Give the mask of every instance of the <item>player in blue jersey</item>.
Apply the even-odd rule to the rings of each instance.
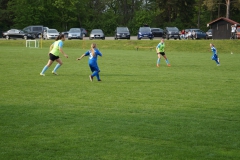
[[[210,47],[212,52],[213,52],[212,59],[213,60],[217,63],[217,66],[220,66],[220,62],[218,57],[217,50],[214,45],[215,44],[210,43]]]
[[[44,74],[49,67],[51,66],[54,61],[57,61],[57,64],[52,72],[53,74],[57,75],[57,73],[56,72],[59,67],[63,64],[62,61],[59,56],[61,52],[67,59],[68,57],[67,53],[66,55],[65,53],[62,48],[63,48],[63,41],[65,41],[65,38],[63,34],[60,34],[56,39],[56,41],[50,46],[49,55],[49,59],[47,64],[45,65],[40,74],[41,76],[45,76],[45,74]]]
[[[89,60],[88,61],[90,69],[92,72],[91,76],[90,74],[89,77],[91,82],[93,81],[93,77],[96,76],[97,80],[100,81],[101,81],[99,74],[100,70],[97,63],[98,56],[102,56],[102,53],[97,49],[96,44],[92,43],[94,44],[91,44],[91,49],[81,56],[82,57],[77,58],[77,60],[81,60],[84,56],[89,56]]]

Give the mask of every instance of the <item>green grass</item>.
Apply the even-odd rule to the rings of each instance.
[[[162,58],[160,68],[155,67],[157,58],[155,51],[143,50],[137,51],[133,49],[119,50],[108,49],[100,46],[109,43],[117,46],[116,41],[97,42],[103,56],[98,60],[102,82],[90,82],[88,76],[90,72],[86,57],[80,61],[75,60],[87,50],[74,47],[78,41],[66,42],[64,50],[69,56],[68,60],[61,55],[64,64],[58,71],[59,76],[53,76],[51,72],[56,63],[47,70],[45,78],[38,75],[48,60],[48,48],[38,49],[24,48],[24,41],[10,41],[9,46],[0,41],[0,71],[1,75],[0,96],[0,156],[2,160],[19,159],[46,159],[119,160],[152,160],[167,159],[171,160],[192,159],[209,159],[213,160],[240,159],[240,125],[239,120],[240,114],[239,81],[240,83],[239,66],[240,53],[234,48],[239,45],[234,41],[216,41],[216,46],[220,54],[221,66],[217,67],[214,61],[210,59],[212,54],[209,50],[209,41],[198,41],[199,45],[193,41],[167,41],[167,55],[172,65],[171,67],[167,67],[165,62]],[[128,41],[134,43],[141,43],[147,46],[157,41]],[[234,55],[228,52],[229,47],[234,49]],[[192,50],[199,47],[203,45],[203,49]],[[184,46],[185,51],[181,50],[180,46]],[[126,41],[118,41],[118,43],[126,43]],[[120,44],[117,48],[122,48]]]

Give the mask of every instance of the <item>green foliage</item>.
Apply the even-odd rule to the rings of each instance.
[[[0,29],[3,28],[6,30],[12,28],[17,28],[21,29],[30,25],[43,25],[51,28],[55,28],[60,31],[66,31],[73,27],[83,27],[90,31],[95,28],[100,28],[104,30],[106,35],[113,35],[114,29],[118,26],[128,26],[132,33],[136,34],[139,27],[146,23],[153,27],[159,27],[163,28],[167,26],[177,26],[179,29],[195,27],[194,28],[198,27],[203,30],[207,30],[206,24],[220,16],[225,16],[226,14],[225,0],[218,1],[216,0],[139,0],[124,0],[120,1],[114,0],[106,0],[102,1],[98,0],[67,0],[69,1],[61,0],[0,0]],[[240,21],[239,15],[240,11],[240,0],[231,1],[230,10],[230,18],[238,22]]]
[[[86,58],[76,62],[76,58],[83,54],[87,49],[81,49],[79,42],[89,43],[87,41],[65,41],[64,50],[69,56],[68,60],[61,56],[64,65],[58,69],[59,76],[52,75],[51,71],[56,63],[47,70],[45,78],[38,75],[48,59],[48,45],[41,49],[26,48],[19,44],[26,41],[17,41],[0,42],[1,75],[0,96],[0,159],[26,159],[45,160],[49,159],[56,160],[62,159],[81,160],[91,159],[118,160],[127,160],[132,159],[139,160],[148,159],[152,160],[169,159],[173,160],[184,159],[194,159],[198,160],[207,159],[215,160],[240,159],[239,149],[240,127],[239,120],[240,112],[239,85],[240,75],[236,74],[239,70],[239,61],[240,55],[238,50],[232,54],[223,51],[233,48],[239,48],[237,41],[213,41],[219,52],[222,65],[217,67],[214,61],[210,60],[209,41],[166,41],[166,52],[172,66],[168,68],[162,58],[160,68],[155,67],[157,58],[155,51],[143,50],[114,50],[109,48],[121,48],[123,44],[137,43],[150,45],[159,41],[95,41],[103,54],[98,60],[102,82],[90,82],[88,76],[90,72]],[[102,47],[108,45],[108,50]],[[50,40],[44,42],[51,44]],[[17,42],[19,46],[14,46]]]

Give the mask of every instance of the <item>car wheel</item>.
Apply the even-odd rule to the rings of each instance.
[[[103,37],[102,40],[105,40],[105,37]]]
[[[71,40],[71,38],[68,38],[68,40]]]
[[[6,36],[6,39],[9,40],[11,38],[8,36]]]
[[[27,36],[22,37],[26,40],[27,40]]]

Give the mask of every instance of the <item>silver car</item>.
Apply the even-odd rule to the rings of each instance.
[[[82,28],[71,28],[68,33],[68,40],[74,39],[78,39],[82,40],[83,39],[83,35],[81,29]]]
[[[89,37],[90,40],[95,39],[100,39],[105,40],[105,36],[102,30],[100,29],[93,29],[90,34]]]
[[[58,37],[59,33],[56,29],[48,29],[44,31],[43,35],[43,39],[49,40],[50,39],[54,39]]]

